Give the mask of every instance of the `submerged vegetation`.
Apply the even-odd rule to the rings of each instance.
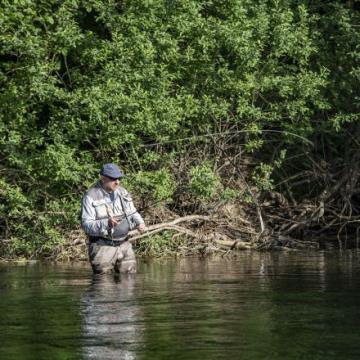
[[[79,230],[80,195],[96,180],[101,163],[113,161],[119,164],[127,175],[125,186],[133,193],[139,209],[146,217],[148,224],[161,223],[193,214],[208,216],[208,220],[184,222],[181,228],[168,228],[138,246],[146,253],[154,254],[165,246],[172,251],[189,239],[211,243],[222,241],[234,248],[245,246],[261,248],[322,246],[324,238],[338,247],[346,246],[346,239],[358,239],[360,215],[360,129],[359,125],[360,89],[360,4],[356,1],[265,1],[231,0],[227,1],[103,0],[2,0],[0,7],[0,205],[0,257],[77,257],[76,244],[82,242]]]

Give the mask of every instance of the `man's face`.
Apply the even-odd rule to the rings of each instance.
[[[114,192],[119,186],[120,182],[120,179],[116,179],[110,178],[106,176],[102,176],[101,179],[102,185],[104,189],[110,192]]]

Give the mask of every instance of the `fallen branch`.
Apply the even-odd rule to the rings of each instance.
[[[182,222],[193,221],[214,221],[214,219],[208,216],[196,215],[191,215],[182,217],[166,223],[155,224],[150,226],[146,228],[145,233],[139,234],[138,230],[133,230],[128,233],[130,237],[129,241],[133,242],[141,238],[153,235],[153,234],[161,232],[165,230],[172,230],[177,232],[182,233],[195,238],[199,238],[199,235],[192,231],[181,226],[176,225]]]
[[[245,242],[226,240],[214,240],[216,241],[214,242],[222,248],[226,248],[231,250],[235,249],[244,250],[250,249],[254,249],[255,247],[254,245],[243,243]]]

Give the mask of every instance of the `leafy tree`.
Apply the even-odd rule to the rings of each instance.
[[[114,0],[2,0],[0,7],[0,164],[1,236],[14,245],[6,248],[17,254],[35,255],[50,253],[53,246],[62,242],[70,230],[77,227],[80,195],[96,178],[101,163],[116,161],[133,177],[155,191],[155,198],[169,200],[183,177],[178,174],[200,166],[204,162],[235,155],[241,145],[257,162],[251,177],[259,184],[272,184],[268,177],[275,162],[287,147],[287,158],[309,150],[316,159],[325,145],[338,160],[345,151],[349,160],[357,143],[359,104],[359,8],[356,2],[349,5],[338,2],[273,0],[263,1],[136,0],[119,2]],[[287,162],[285,157],[272,176],[278,179],[310,166],[308,162]],[[219,147],[219,141],[210,134],[228,134],[225,147]],[[346,146],[350,131],[354,136],[350,146]],[[307,147],[310,140],[316,146],[311,150]],[[227,177],[220,174],[221,181],[226,183]],[[175,164],[186,163],[180,170]]]

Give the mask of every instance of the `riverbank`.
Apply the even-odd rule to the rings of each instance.
[[[0,258],[26,258],[75,259],[85,253],[83,235],[78,235],[81,196],[97,181],[103,163],[115,162],[126,176],[121,183],[134,197],[134,203],[149,225],[169,223],[192,215],[206,218],[169,224],[149,237],[138,239],[138,252],[153,256],[193,252],[206,254],[215,248],[225,252],[243,248],[270,250],[281,248],[321,248],[327,242],[339,250],[350,246],[349,239],[360,239],[360,103],[356,95],[360,93],[359,73],[360,9],[358,2],[291,1],[271,2],[234,2],[185,1],[173,6],[169,2],[145,1],[54,1],[47,5],[35,0],[6,2],[0,9],[2,51],[0,58]]]
[[[242,206],[232,203],[227,203],[217,207],[216,212],[181,216],[169,211],[158,212],[156,217],[153,210],[145,213],[147,228],[145,233],[141,234],[136,230],[129,232],[129,239],[133,244],[138,257],[171,257],[198,256],[203,257],[214,254],[218,254],[222,256],[231,256],[242,250],[271,251],[287,251],[359,248],[360,239],[359,232],[340,234],[341,228],[334,228],[330,229],[324,226],[324,232],[321,231],[319,219],[314,221],[313,213],[309,205],[307,210],[308,216],[307,221],[302,211],[302,222],[299,222],[294,213],[300,213],[301,209],[289,209],[292,213],[292,219],[286,212],[286,206],[269,207],[269,202],[265,199],[260,208],[252,205]],[[86,243],[87,239],[82,229],[78,228],[73,230],[64,231],[61,238],[50,240],[43,244],[34,238],[34,243],[40,243],[32,252],[19,251],[20,240],[7,240],[1,242],[0,255],[0,260],[28,260],[43,259],[53,261],[84,261],[88,259]],[[155,218],[158,222],[153,225],[150,221]]]
[[[197,257],[202,258],[216,255],[227,258],[236,256],[240,253],[245,251],[266,252],[282,252],[313,251],[332,250],[339,251],[339,249],[333,241],[326,241],[322,239],[318,242],[314,241],[304,241],[294,240],[295,244],[284,243],[280,241],[267,250],[262,249],[258,244],[238,240],[232,241],[219,239],[214,241],[193,242],[187,238],[182,238],[178,237],[174,239],[167,234],[162,236],[144,238],[142,241],[135,241],[133,244],[137,258],[160,258]],[[18,256],[0,257],[0,262],[5,262],[28,263],[40,261],[63,262],[84,261],[88,261],[87,246],[85,237],[84,239],[73,241],[70,240],[54,248],[53,252],[37,257],[32,256],[27,258],[20,255]],[[359,248],[357,239],[348,239],[348,245],[341,250],[357,249]]]

